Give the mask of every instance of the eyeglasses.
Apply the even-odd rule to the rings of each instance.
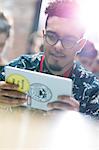
[[[46,32],[45,36],[44,34],[46,42],[50,45],[53,46],[56,44],[58,44],[56,43],[60,40],[62,45],[64,49],[68,49],[72,48],[77,44],[79,43],[81,39],[78,40],[76,37],[70,36],[65,36],[62,38],[57,34],[54,32],[50,31],[46,31]]]

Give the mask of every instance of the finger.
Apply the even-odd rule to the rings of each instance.
[[[80,108],[79,107],[79,102],[72,97],[64,95],[60,95],[59,97],[58,95],[58,100],[63,102],[66,103],[67,103],[73,106],[74,107]]]
[[[16,90],[18,89],[18,85],[7,83],[4,81],[0,81],[0,89],[9,89],[7,90],[11,89]]]
[[[3,105],[9,105],[13,106],[20,105],[26,102],[26,99],[15,99],[17,98],[12,99],[8,97],[5,97],[1,96],[0,99],[0,104]]]
[[[0,90],[0,95],[2,96],[6,96],[11,98],[9,99],[14,98],[27,99],[27,95],[24,93],[18,91],[6,90]]]
[[[52,115],[50,116],[55,115],[62,115],[60,114],[64,113],[64,111],[59,109],[56,109],[52,110],[50,109],[47,113],[47,115]]]
[[[54,103],[49,103],[48,106],[49,109],[50,107],[50,110],[56,109],[59,110],[77,110],[78,112],[78,109],[74,107],[69,104],[64,103],[60,102],[52,102]]]

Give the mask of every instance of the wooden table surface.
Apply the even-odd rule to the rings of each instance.
[[[0,109],[0,150],[99,150],[99,122],[88,118],[83,116],[79,113],[71,111],[72,112],[67,112],[63,114],[58,115],[60,114],[54,115],[56,114],[51,114],[40,111],[34,110],[30,110],[23,107],[16,107],[18,108],[8,109]]]

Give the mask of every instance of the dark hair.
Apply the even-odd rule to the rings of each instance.
[[[84,47],[83,48],[78,54],[81,58],[81,56],[87,57],[94,58],[96,57],[98,53],[93,43],[87,40],[87,41]]]
[[[9,37],[10,31],[11,26],[10,25],[7,19],[3,13],[1,11],[0,13],[0,33],[4,33],[8,36],[6,37]]]
[[[80,7],[79,7],[78,3],[74,2],[76,1],[64,0],[59,1],[61,0],[57,0],[54,2],[50,3],[48,7],[46,8],[45,13],[46,14],[48,15],[46,20],[45,27],[47,27],[47,22],[49,17],[58,16],[56,17],[69,18],[76,18],[77,19],[78,18],[79,10]]]

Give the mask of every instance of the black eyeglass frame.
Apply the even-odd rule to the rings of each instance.
[[[68,39],[68,37],[70,37],[70,36],[64,36],[62,39],[57,33],[48,30],[48,31],[46,31],[46,33],[44,34],[44,37],[47,43],[52,46],[56,45],[58,41],[61,41],[62,46],[64,49],[70,49],[72,48],[77,44],[83,39],[83,36],[82,35],[80,39],[78,39],[76,38],[76,40],[74,40],[74,43],[72,44],[73,45],[68,47],[67,46],[64,46],[63,40],[67,38]],[[47,37],[48,37],[48,33],[50,33],[56,36],[57,38],[56,41],[52,45],[48,40]],[[74,39],[75,37],[73,37]],[[67,41],[67,40],[64,40]],[[71,40],[72,41],[72,40]],[[72,43],[72,42],[71,43]]]

